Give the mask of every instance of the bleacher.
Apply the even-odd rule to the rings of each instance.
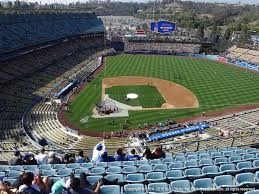
[[[242,194],[246,191],[259,188],[259,153],[257,149],[253,148],[228,147],[220,149],[211,149],[206,151],[188,152],[180,152],[175,154],[167,153],[165,159],[159,159],[116,162],[80,163],[46,165],[16,166],[0,165],[0,175],[6,177],[3,179],[13,184],[17,177],[24,171],[29,171],[35,174],[42,171],[42,176],[47,176],[55,182],[62,179],[67,180],[72,171],[78,178],[81,172],[86,173],[88,182],[93,185],[99,180],[103,178],[112,181],[118,179],[118,185],[102,185],[100,193],[110,193],[115,194],[126,193],[144,193],[200,193],[212,191],[229,193],[232,189],[245,188],[248,190],[240,190]]]

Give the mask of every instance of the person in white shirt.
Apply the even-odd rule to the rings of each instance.
[[[106,150],[106,148],[103,140],[102,142],[101,142],[94,147],[93,152],[92,159],[91,161],[95,163],[100,162],[102,158],[102,154],[107,151]]]
[[[38,165],[47,164],[48,164],[48,156],[49,155],[45,154],[45,148],[42,148],[39,154],[38,155],[37,154],[35,158],[38,164]]]

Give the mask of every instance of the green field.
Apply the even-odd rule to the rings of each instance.
[[[96,131],[112,131],[121,130],[120,125],[128,119],[130,123],[129,128],[139,127],[137,126],[146,122],[151,124],[157,122],[163,122],[170,118],[175,119],[183,118],[200,115],[203,111],[208,112],[218,111],[227,108],[250,104],[254,104],[259,102],[259,74],[247,71],[234,66],[206,60],[202,60],[184,57],[162,56],[140,55],[119,55],[106,58],[106,68],[97,78],[88,85],[70,105],[70,111],[65,114],[68,120],[77,126],[83,128]],[[114,77],[117,76],[140,76],[153,77],[168,80],[184,86],[193,92],[199,100],[200,107],[195,109],[167,110],[137,111],[130,111],[128,118],[114,118],[116,124],[112,125],[108,124],[110,119],[94,119],[89,117],[88,123],[80,124],[80,119],[92,115],[92,111],[96,103],[100,103],[101,97],[101,83],[103,77]]]
[[[138,86],[114,86],[110,88],[106,88],[106,94],[109,94],[109,97],[113,99],[122,103],[127,104],[131,106],[141,106],[144,108],[146,108],[161,107],[164,102],[165,104],[165,101],[156,87],[144,85],[140,85]],[[136,99],[126,100],[126,95],[129,93],[133,93],[138,94],[138,98]]]

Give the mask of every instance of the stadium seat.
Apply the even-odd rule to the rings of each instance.
[[[148,173],[153,171],[153,167],[150,165],[143,165],[139,166],[139,172],[142,173]]]
[[[191,182],[188,180],[175,180],[177,181],[172,181],[170,184],[170,186],[173,191],[173,192],[178,193],[192,193],[191,186]]]
[[[214,152],[212,153],[211,154],[211,158],[215,158],[222,157],[222,153],[220,152]]]
[[[17,171],[13,170],[9,172],[8,173],[8,178],[15,178],[19,177],[22,173],[22,171]]]
[[[217,187],[233,187],[234,185],[234,181],[232,176],[230,175],[219,175],[221,176],[217,176],[214,178],[214,182],[216,186]]]
[[[257,149],[255,148],[248,148],[247,150],[246,148],[246,153],[256,153],[257,151]]]
[[[124,194],[144,194],[146,193],[145,190],[144,184],[127,184],[125,185],[124,186]]]
[[[10,169],[11,168],[7,165],[0,165],[0,171],[9,171]]]
[[[79,175],[83,172],[86,174],[90,173],[89,172],[89,170],[87,169],[81,168],[76,169],[74,170],[75,176],[81,176]]]
[[[16,181],[18,179],[15,178],[5,178],[4,181],[9,182],[12,186]]]
[[[166,152],[165,155],[165,159],[173,158],[172,153]]]
[[[257,182],[259,182],[259,172],[258,170],[255,174],[255,178],[257,179]]]
[[[214,187],[213,184],[213,180],[210,178],[200,178],[202,179],[198,179],[194,180],[193,185],[194,185],[194,189],[197,190],[210,190]]]
[[[214,165],[210,165],[212,166],[204,166],[202,169],[202,173],[206,175],[208,177],[213,177],[223,174],[222,172],[219,172],[219,170],[218,166]]]
[[[243,160],[255,160],[256,158],[255,154],[245,154],[242,156]]]
[[[234,151],[240,149],[237,147],[230,147],[229,146],[228,151]]]
[[[168,170],[167,164],[156,164],[154,167],[154,171],[159,172],[164,172]]]
[[[165,158],[164,160],[163,158],[163,163],[166,164],[173,163],[174,161],[174,159],[172,158]]]
[[[101,175],[105,174],[105,168],[101,167],[94,167],[96,168],[92,168],[89,173],[91,175]]]
[[[109,167],[115,166],[116,167],[121,167],[122,163],[118,161],[113,161],[115,162],[109,162],[108,166],[109,164]]]
[[[42,176],[47,176],[48,177],[57,175],[56,174],[56,170],[43,170],[42,172]]]
[[[148,165],[149,163],[149,161],[147,160],[138,160],[137,162],[136,160],[136,165],[139,166],[144,165]],[[135,161],[134,160],[134,162],[135,162]]]
[[[128,166],[134,166],[136,162],[134,161],[123,161],[122,166],[125,166],[123,167]]]
[[[65,169],[66,168],[65,164],[54,164],[52,167],[53,169],[58,170]]]
[[[108,163],[106,162],[98,162],[97,164],[96,162],[96,167],[108,168],[106,167],[108,167]]]
[[[6,176],[6,172],[2,171],[0,171],[0,177],[5,177]]]
[[[259,170],[259,160],[254,160],[253,163],[253,167],[256,169],[254,170]]]
[[[198,160],[198,156],[196,155],[191,155],[187,156],[187,158],[188,162],[190,160]]]
[[[233,151],[223,151],[222,154],[223,157],[229,157],[233,155],[234,154]]]
[[[184,175],[182,170],[170,170],[166,172],[166,177],[170,180],[180,180],[186,178],[186,176]]]
[[[184,169],[184,166],[182,162],[173,162],[175,163],[170,163],[169,165],[169,169]]]
[[[259,190],[255,190],[251,191],[248,191],[243,194],[259,194]]]
[[[200,168],[189,168],[185,170],[184,173],[186,176],[192,179],[195,179],[204,177],[204,173],[203,175],[202,172]]]
[[[234,151],[235,155],[242,155],[246,153],[246,151],[242,149],[238,149],[240,150],[236,150]]]
[[[161,182],[165,180],[166,178],[164,176],[163,172],[149,172],[151,173],[147,173],[146,180],[149,182],[158,182],[162,181]]]
[[[210,155],[206,153],[205,155],[205,153],[200,155],[199,154],[199,159],[211,159],[211,156]]]
[[[138,171],[136,166],[127,166],[123,168],[123,173],[126,174],[130,174],[138,172]]]
[[[229,158],[229,162],[232,162],[230,163],[234,162],[238,162],[242,161],[242,157],[239,155],[233,155],[235,156],[230,156]]]
[[[23,171],[24,170],[23,166],[10,166],[10,170],[13,171]]]
[[[145,178],[143,174],[141,173],[137,173],[133,174],[128,174],[126,177],[126,181],[129,183],[141,183],[145,181]]]
[[[259,159],[259,153],[256,153],[256,158]]]
[[[84,168],[90,169],[94,167],[94,164],[92,163],[83,163],[80,165]]]
[[[237,163],[237,169],[244,171],[247,171],[245,172],[249,171],[253,171],[257,170],[253,168],[253,165],[251,161],[244,161],[246,162],[241,162]]]
[[[213,165],[213,160],[211,159],[202,159],[200,160],[199,161],[199,166],[204,166]]]
[[[255,177],[253,173],[247,172],[249,173],[241,173],[236,175],[235,178],[238,185],[248,184],[252,184],[256,182]]]
[[[231,164],[224,164],[220,165],[219,169],[221,170],[219,171],[229,174],[234,175],[240,172],[241,171],[237,169],[235,164],[233,163],[229,163]]]
[[[36,165],[26,165],[25,167],[24,165],[24,170],[29,171],[34,171],[38,170],[38,166]]]
[[[119,194],[121,193],[120,188],[120,186],[116,185],[103,185],[102,187],[101,185],[100,192],[98,193],[103,194]]]
[[[161,164],[162,163],[160,159],[152,159],[154,160],[150,160],[150,165],[154,165]]]
[[[161,182],[159,183],[149,183],[148,186],[148,190],[149,194],[161,193],[166,194],[164,193],[169,193],[170,191],[169,185],[167,183]]]
[[[179,156],[175,158],[175,162],[185,162],[186,160],[185,156]]]
[[[80,168],[80,164],[78,163],[70,163],[72,164],[67,164],[66,168],[71,169],[75,169]]]
[[[100,175],[95,175],[97,176],[87,176],[87,180],[89,181],[89,184],[93,185],[101,179],[104,177]]]
[[[65,177],[69,176],[72,172],[72,170],[70,169],[60,169],[62,170],[58,170],[56,173],[56,176]]]
[[[229,163],[228,160],[228,158],[224,157],[217,157],[219,158],[215,158],[214,161],[215,164],[224,164]]]
[[[189,161],[185,161],[184,164],[184,165],[186,168],[197,167],[199,166],[197,162],[197,160],[187,160]]]
[[[61,177],[49,177],[49,178],[53,183],[53,184],[57,182],[58,181],[62,180]]]
[[[39,165],[38,169],[39,167],[39,170],[51,170],[52,168],[50,164],[45,164],[43,165]]]
[[[122,171],[121,167],[117,166],[111,166],[107,169],[106,173],[109,174],[117,174],[122,172]]]
[[[123,174],[110,174],[106,176],[106,179],[109,181],[115,181],[113,180],[118,179],[118,182],[121,183],[125,182]]]

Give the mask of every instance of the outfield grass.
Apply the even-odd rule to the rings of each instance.
[[[110,98],[125,104],[132,106],[141,106],[144,108],[146,108],[161,107],[164,102],[165,104],[165,101],[156,87],[145,85],[141,85],[137,86],[114,86],[110,88],[106,88],[106,92],[105,93],[109,95]],[[139,95],[137,99],[126,100],[126,95],[130,93],[134,93]]]
[[[121,123],[128,119],[130,123],[129,127],[133,128],[145,122],[151,123],[162,122],[169,118],[174,119],[184,118],[199,115],[203,112],[212,112],[222,110],[231,107],[237,107],[243,105],[259,103],[259,75],[255,73],[244,70],[234,66],[206,60],[202,60],[184,57],[162,56],[138,55],[119,55],[106,58],[106,67],[104,71],[80,93],[78,97],[74,100],[70,106],[70,112],[66,113],[67,118],[73,123],[79,127],[97,131],[113,131],[120,130]],[[96,119],[90,118],[87,123],[81,124],[79,119],[92,115],[92,111],[94,107],[95,103],[99,103],[101,99],[101,83],[103,77],[113,77],[115,76],[140,76],[153,77],[168,80],[184,86],[193,92],[197,97],[199,101],[200,107],[195,109],[167,110],[137,111],[130,111],[129,118],[115,118],[115,125],[108,125],[108,119]]]

